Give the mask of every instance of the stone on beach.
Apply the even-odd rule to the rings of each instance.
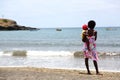
[[[75,52],[74,53],[74,57],[82,57],[83,56],[83,52],[81,51],[77,51]]]
[[[27,56],[27,51],[23,51],[15,50],[17,51],[13,51],[12,56]]]

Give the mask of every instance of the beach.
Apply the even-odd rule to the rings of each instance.
[[[0,80],[119,80],[120,78],[120,72],[113,72],[107,71],[103,71],[99,72],[103,75],[96,75],[95,71],[92,71],[92,75],[90,75],[86,74],[86,70],[82,70],[68,69],[56,69],[44,68],[28,67],[0,67]]]
[[[120,48],[119,50],[120,46],[119,40],[120,42],[120,34],[119,36],[120,32],[119,33],[120,28],[115,28],[111,30],[106,30],[106,28],[97,28],[98,33],[100,33],[98,38],[96,42],[97,44],[97,51],[99,52],[98,57],[99,55],[98,65],[100,72],[104,75],[96,75],[94,66],[92,60],[89,60],[90,71],[91,70],[92,71],[92,75],[87,75],[86,68],[84,63],[84,59],[82,51],[83,47],[83,43],[81,40],[81,28],[63,28],[62,31],[58,31],[57,32],[55,28],[49,28],[45,29],[41,29],[37,31],[1,31],[0,34],[0,80],[119,80],[120,78]],[[77,54],[80,53],[79,55]]]

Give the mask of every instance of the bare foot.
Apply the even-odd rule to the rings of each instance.
[[[91,75],[93,75],[89,72],[86,74]]]

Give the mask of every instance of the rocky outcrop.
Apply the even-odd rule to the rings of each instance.
[[[0,30],[40,30],[37,28],[29,27],[18,25],[16,21],[8,19],[5,19],[1,18],[3,19],[0,18]]]

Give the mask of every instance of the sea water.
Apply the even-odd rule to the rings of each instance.
[[[0,66],[23,66],[38,67],[42,67],[61,68],[79,68],[85,69],[84,60],[84,58],[82,57],[74,57],[74,53],[77,51],[82,51],[83,46],[83,42],[81,40],[81,35],[82,29],[80,28],[60,28],[62,29],[61,31],[57,31],[56,28],[41,28],[40,30],[34,31],[0,31]],[[97,41],[96,40],[97,46],[97,50],[98,52],[106,54],[101,56],[98,62],[101,70],[113,70],[120,71],[120,61],[119,63],[120,57],[120,48],[119,50],[120,44],[120,27],[98,27],[94,29],[97,30],[98,34]],[[18,53],[21,51],[26,52],[27,56],[23,57],[16,57],[11,55],[16,51],[18,51]],[[94,68],[92,61],[90,61],[90,65],[93,70]]]

